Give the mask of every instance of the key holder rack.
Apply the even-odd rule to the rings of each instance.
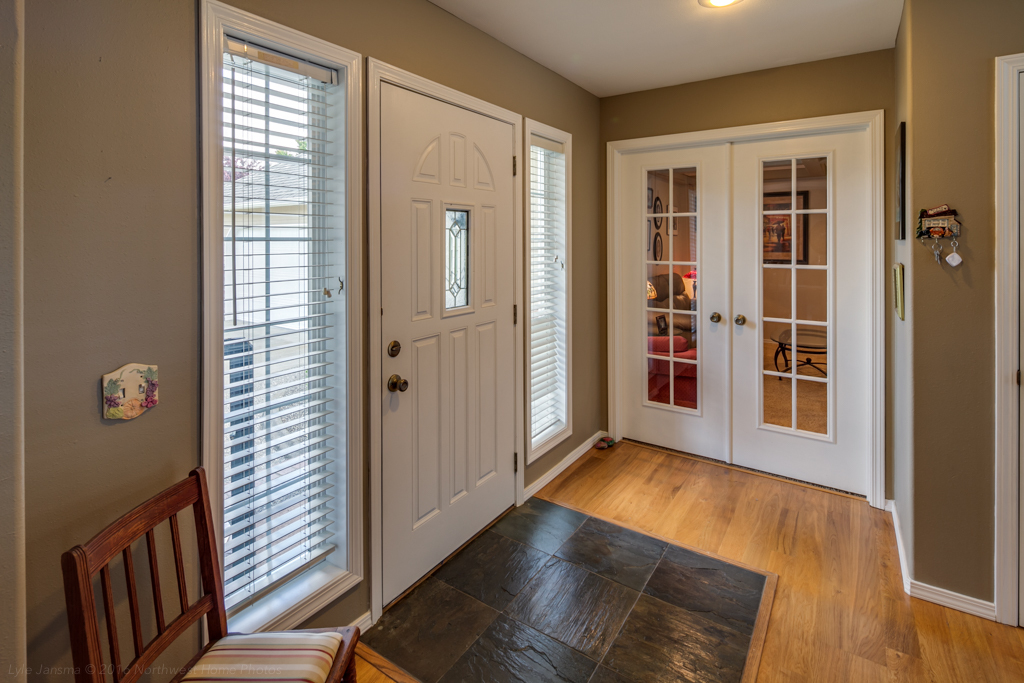
[[[944,247],[940,240],[945,239],[951,239],[952,253],[945,257],[946,263],[955,268],[964,261],[957,251],[958,241],[962,227],[961,223],[957,220],[958,212],[947,204],[942,205],[929,209],[920,210],[916,236],[924,245],[929,237],[932,241],[931,248],[937,264],[941,262],[941,255]]]

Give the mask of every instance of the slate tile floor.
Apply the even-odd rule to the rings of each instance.
[[[740,682],[766,580],[762,575],[536,498],[532,499],[497,522],[392,608],[363,637],[364,643],[426,683],[543,682],[575,683]]]

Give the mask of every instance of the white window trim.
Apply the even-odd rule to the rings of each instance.
[[[323,562],[230,618],[230,629],[250,631],[293,628],[363,581],[364,566],[363,549],[363,361],[362,220],[362,55],[213,0],[203,0],[201,11],[201,155],[203,186],[202,215],[203,280],[202,461],[212,485],[209,490],[219,553],[223,553],[223,379],[223,238],[221,104],[222,80],[220,75],[224,34],[282,49],[296,56],[346,72],[346,165],[347,236],[346,293],[348,300],[348,372],[347,393],[348,475],[346,544],[348,571]]]
[[[566,198],[566,253],[565,257],[566,277],[566,415],[565,427],[552,433],[536,447],[532,447],[532,434],[526,433],[526,463],[529,465],[571,436],[573,419],[572,338],[572,240],[572,135],[526,117],[524,132],[524,171],[525,197],[524,221],[528,222],[530,214],[531,172],[531,142],[534,135],[562,144],[565,150]],[[531,338],[531,316],[528,277],[524,302],[526,328],[525,337],[527,344]],[[528,431],[532,422],[530,393],[527,389],[526,396],[526,414],[525,423]],[[529,224],[523,227],[527,232],[525,249],[529,252]],[[530,358],[525,358],[528,366]]]

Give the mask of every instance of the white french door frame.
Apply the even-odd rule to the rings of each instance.
[[[1022,297],[1020,275],[1021,264],[1020,213],[1020,156],[1021,78],[1024,73],[1024,53],[996,58],[995,109],[995,204],[996,222],[995,307],[995,480],[994,597],[996,620],[1002,623],[1018,626],[1021,614],[1020,598],[1024,575],[1020,571],[1021,534],[1020,497],[1024,482],[1020,465],[1021,437],[1020,387],[1017,382],[1017,373],[1020,368],[1021,321],[1020,308]]]
[[[872,423],[871,483],[868,498],[870,506],[882,509],[885,505],[885,297],[886,286],[884,208],[884,110],[848,114],[610,142],[607,147],[608,241],[608,405],[610,435],[617,440],[623,436],[620,416],[622,412],[624,373],[630,365],[629,360],[621,357],[623,345],[620,317],[624,311],[623,286],[619,281],[621,241],[626,238],[632,223],[621,211],[623,203],[622,194],[631,182],[621,176],[624,156],[635,154],[676,150],[719,144],[729,144],[848,132],[868,132],[871,139],[872,158],[871,241],[872,266],[871,291],[871,333],[872,369],[871,373]],[[731,368],[726,379],[727,403],[732,405]],[[725,318],[732,319],[732,310],[722,312]],[[732,301],[731,283],[727,298]]]
[[[512,125],[514,130],[516,157],[523,154],[523,120],[519,114],[426,79],[373,58],[368,58],[368,196],[369,266],[370,358],[369,386],[370,396],[370,505],[371,547],[370,558],[371,618],[375,623],[383,611],[382,462],[382,416],[380,410],[383,388],[382,369],[382,315],[374,313],[382,310],[381,274],[381,152],[380,101],[382,83],[389,83]],[[525,467],[525,423],[524,324],[514,325],[515,445],[516,458],[515,493],[516,506],[524,503]],[[524,312],[523,178],[527,170],[513,176],[514,304]],[[529,169],[526,160],[519,160],[519,169]]]

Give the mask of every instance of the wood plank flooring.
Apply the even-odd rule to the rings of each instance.
[[[779,574],[779,580],[762,655],[758,683],[886,682],[971,683],[1024,682],[1024,630],[1009,627],[906,596],[903,589],[891,516],[858,500],[623,442],[606,451],[593,450],[542,490],[537,496]]]

